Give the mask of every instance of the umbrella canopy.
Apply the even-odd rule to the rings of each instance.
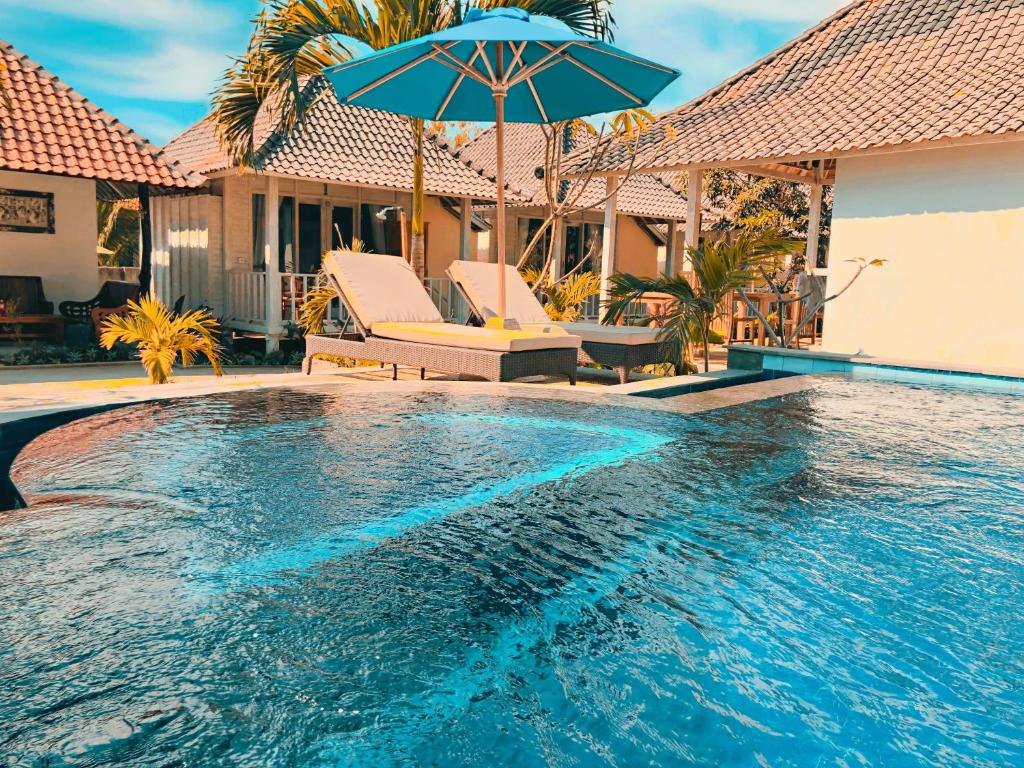
[[[497,132],[497,195],[496,232],[500,265],[505,263],[504,159],[504,121],[547,123],[618,110],[643,107],[681,74],[677,70],[631,55],[604,42],[531,20],[530,14],[520,8],[499,8],[488,11],[473,8],[461,25],[373,53],[324,70],[342,103],[384,110],[429,120],[448,121],[496,122]],[[505,315],[505,269],[498,269],[500,315]]]

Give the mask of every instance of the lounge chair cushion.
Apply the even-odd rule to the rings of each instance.
[[[632,326],[619,326],[603,325],[595,323],[556,323],[555,325],[573,335],[580,336],[584,342],[594,343],[635,346],[658,343],[660,330],[655,328]],[[531,330],[539,326],[530,325],[524,326],[524,330]]]
[[[559,328],[552,327],[534,332],[487,329],[439,323],[378,323],[373,326],[373,334],[378,337],[394,340],[465,349],[505,352],[521,352],[554,349],[579,349],[582,343],[581,339]]]
[[[508,317],[518,320],[526,331],[539,331],[549,327],[559,327],[574,335],[579,336],[586,342],[633,346],[657,343],[659,331],[651,328],[627,326],[607,326],[594,323],[552,323],[544,308],[515,268],[507,266],[506,307]],[[461,286],[474,309],[486,319],[496,316],[497,294],[497,265],[493,263],[456,261],[448,269],[450,277]]]
[[[498,316],[498,277],[497,264],[483,262],[453,261],[448,270],[450,277],[459,284],[476,311],[485,320]],[[521,324],[534,323],[543,324],[551,321],[540,302],[523,279],[514,266],[506,265],[506,316],[519,321]]]
[[[344,294],[346,300],[361,325],[372,333],[376,333],[376,325],[382,323],[443,323],[443,318],[409,264],[401,257],[343,251],[334,251],[324,258],[324,269],[336,280]]]

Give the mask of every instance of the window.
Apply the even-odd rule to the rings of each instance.
[[[298,272],[304,274],[315,274],[319,269],[323,253],[321,245],[321,208],[320,204],[300,203],[298,210]]]
[[[278,235],[279,269],[281,273],[290,273],[295,272],[296,260],[295,217],[296,213],[295,198],[289,197],[280,197],[279,206]]]
[[[593,271],[601,250],[602,244],[603,226],[595,224],[581,224],[566,226],[566,243],[564,272],[568,273],[574,269],[585,259],[588,263],[581,269]]]
[[[261,272],[265,270],[266,225],[266,199],[264,194],[253,194],[252,199],[252,241],[253,245],[252,256],[252,269],[256,272]]]
[[[518,243],[517,256],[522,257],[544,223],[543,219],[531,218],[519,218],[518,223]],[[552,232],[550,226],[524,262],[526,266],[539,269],[543,266],[550,248]]]
[[[381,221],[378,217],[388,206],[363,203],[360,208],[360,236],[367,251],[378,254],[401,255],[401,237],[399,220],[396,210],[392,209],[387,212],[385,220]]]
[[[331,250],[343,249],[351,247],[354,235],[354,212],[352,208],[336,206],[332,209],[331,218]]]

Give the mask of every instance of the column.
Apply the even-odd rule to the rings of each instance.
[[[702,221],[703,178],[702,169],[696,168],[688,171],[687,204],[687,216],[685,236],[685,245],[686,249],[698,247],[699,243]],[[681,271],[690,271],[690,261],[688,255],[684,255]]]
[[[474,260],[472,231],[473,213],[473,202],[472,198],[464,198],[461,200],[460,215],[460,242],[459,259],[463,261],[469,261]]]
[[[610,175],[607,179],[607,192],[609,196],[605,206],[602,241],[601,275],[600,299],[602,316],[610,295],[610,279],[615,273],[615,264],[618,214],[617,207],[617,198],[618,178]]]
[[[268,175],[267,182],[265,226],[266,226],[264,263],[265,267],[265,294],[266,308],[265,312],[266,336],[266,347],[268,352],[279,350],[282,320],[281,313],[281,293],[282,283],[279,268],[279,196],[278,178]]]

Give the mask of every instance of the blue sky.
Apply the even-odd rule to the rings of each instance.
[[[210,92],[232,56],[242,53],[260,0],[0,0],[0,36],[158,145],[206,114]],[[619,24],[617,43],[628,50],[683,69],[684,77],[654,103],[655,111],[665,110],[695,97],[845,4],[845,0],[617,0],[614,11]]]

